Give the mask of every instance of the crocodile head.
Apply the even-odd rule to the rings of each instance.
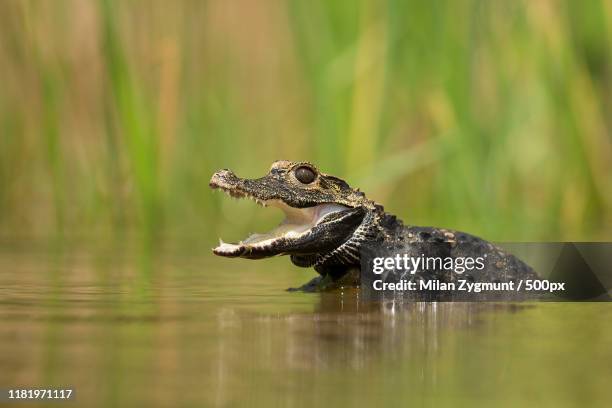
[[[219,189],[236,198],[248,198],[263,206],[277,207],[285,213],[286,219],[277,227],[266,234],[254,234],[237,243],[220,243],[213,251],[217,256],[257,259],[280,255],[290,255],[293,263],[299,266],[306,267],[314,266],[317,271],[324,273],[325,269],[339,265],[359,265],[359,249],[362,243],[376,233],[376,219],[382,208],[369,199],[360,191],[352,188],[342,179],[321,172],[313,165],[307,162],[275,161],[268,174],[263,177],[255,179],[242,179],[229,170],[220,170],[213,175],[210,181],[210,188]]]

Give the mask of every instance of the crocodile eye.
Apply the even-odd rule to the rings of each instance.
[[[315,172],[310,168],[305,166],[302,166],[297,168],[294,172],[295,176],[301,183],[305,184],[309,184],[313,182],[315,180],[316,176]]]

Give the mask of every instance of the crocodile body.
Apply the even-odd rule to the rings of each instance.
[[[287,217],[276,229],[266,234],[255,234],[235,244],[221,243],[212,251],[219,256],[258,259],[279,255],[289,255],[294,264],[301,267],[313,267],[321,276],[301,288],[305,290],[314,290],[339,284],[357,284],[370,278],[361,265],[365,254],[388,253],[401,253],[413,256],[431,256],[447,258],[486,257],[483,269],[469,271],[462,278],[483,282],[512,282],[522,279],[538,278],[534,271],[519,259],[493,244],[470,234],[441,228],[404,225],[402,221],[385,211],[383,206],[367,198],[364,193],[350,187],[344,180],[321,172],[311,163],[304,162],[276,161],[266,176],[256,179],[241,179],[229,170],[218,171],[211,177],[210,186],[214,189],[219,189],[236,198],[249,198],[261,205],[277,207],[284,211]],[[412,274],[409,279],[437,279],[446,283],[458,279],[458,274],[440,268]],[[391,270],[386,280],[398,280],[403,277]]]

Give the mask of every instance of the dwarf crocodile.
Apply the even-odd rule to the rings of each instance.
[[[219,189],[236,198],[249,198],[261,205],[280,208],[287,217],[277,228],[266,234],[254,234],[237,243],[220,242],[213,252],[218,256],[258,259],[281,255],[289,255],[293,263],[300,267],[313,267],[321,275],[300,288],[304,290],[319,289],[336,285],[357,284],[367,278],[360,271],[363,254],[384,251],[409,253],[419,256],[425,252],[430,255],[449,256],[453,258],[482,256],[487,257],[486,267],[482,270],[463,276],[471,280],[495,282],[537,278],[533,270],[519,259],[491,243],[467,233],[441,228],[404,225],[401,220],[385,211],[383,206],[367,198],[364,193],[351,187],[342,179],[322,172],[310,162],[275,161],[266,176],[255,179],[243,179],[226,169],[218,171],[210,179],[210,188]],[[456,279],[456,275],[442,271],[434,271],[428,275],[418,274],[419,279],[439,279],[446,281]]]

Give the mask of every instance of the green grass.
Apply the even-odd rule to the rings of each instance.
[[[38,235],[136,232],[148,237],[186,237],[185,242],[206,247],[219,233],[236,237],[250,230],[269,228],[272,215],[246,205],[231,203],[208,190],[208,179],[214,170],[228,167],[243,175],[262,176],[274,159],[307,159],[359,187],[410,223],[440,225],[467,230],[495,240],[603,240],[612,238],[612,8],[605,0],[528,2],[444,1],[330,2],[326,1],[241,3],[223,2],[69,2],[32,2],[12,0],[0,4],[0,73],[4,83],[0,98],[0,230],[5,234]]]

